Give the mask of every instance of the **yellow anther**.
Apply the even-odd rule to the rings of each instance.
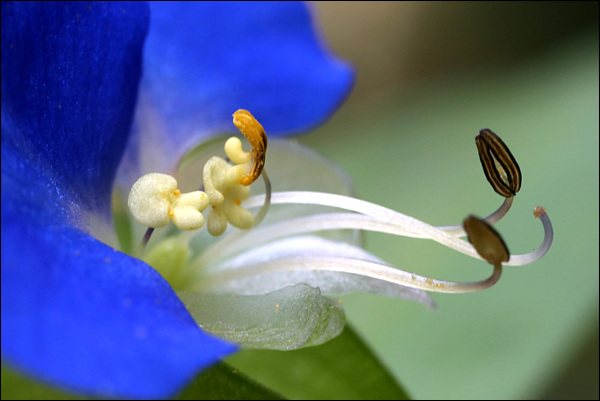
[[[247,186],[253,183],[261,174],[264,166],[267,146],[267,137],[264,129],[260,123],[253,117],[251,113],[243,109],[238,109],[233,115],[233,123],[248,140],[252,147],[251,157],[253,164],[248,174],[241,177],[240,182],[242,185]]]
[[[265,161],[267,138],[263,127],[248,111],[240,109],[233,114],[233,123],[248,140],[253,148],[251,152],[244,152],[240,139],[235,137],[229,138],[225,145],[225,152],[229,161],[217,156],[211,157],[203,168],[203,185],[206,192],[196,191],[189,193],[181,193],[174,178],[165,174],[153,173],[141,177],[133,186],[128,199],[129,208],[134,218],[143,225],[152,228],[162,227],[171,222],[181,230],[194,230],[201,227],[204,223],[202,212],[210,203],[211,207],[207,217],[207,230],[213,237],[223,234],[229,224],[241,229],[250,229],[254,223],[254,216],[242,206],[242,202],[249,197],[251,184],[262,174]]]
[[[229,224],[241,229],[250,229],[254,223],[254,216],[242,206],[242,202],[249,197],[250,191],[249,185],[261,175],[264,167],[267,142],[265,131],[259,122],[246,110],[238,110],[233,115],[234,124],[249,141],[252,146],[252,152],[244,152],[240,138],[230,137],[226,142],[224,148],[228,161],[216,156],[211,157],[204,166],[203,173],[203,184],[211,206],[207,219],[207,228],[209,233],[215,237],[224,233]]]
[[[198,191],[182,194],[177,187],[177,181],[172,176],[158,173],[150,173],[139,178],[133,185],[128,198],[128,206],[134,218],[143,225],[154,228],[166,226],[171,220],[180,230],[194,230],[203,226],[204,218],[201,213],[207,206],[209,202],[205,193]]]

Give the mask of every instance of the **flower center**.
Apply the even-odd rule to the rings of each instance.
[[[335,302],[326,296],[358,291],[397,296],[434,306],[432,299],[424,292],[461,293],[483,290],[493,285],[500,279],[504,266],[528,264],[542,257],[550,247],[553,238],[552,227],[544,208],[535,208],[534,216],[542,221],[545,239],[536,251],[523,255],[511,255],[502,237],[492,226],[508,212],[521,185],[521,171],[507,146],[491,130],[482,130],[476,139],[480,160],[486,176],[495,191],[504,197],[502,205],[485,219],[470,216],[459,226],[434,226],[390,209],[344,195],[329,193],[333,187],[331,179],[324,179],[323,191],[283,191],[271,193],[271,184],[264,168],[267,140],[263,127],[246,110],[237,110],[233,122],[252,145],[251,152],[244,152],[240,138],[229,138],[224,145],[226,158],[214,156],[191,162],[187,157],[179,166],[188,165],[187,171],[202,171],[201,189],[183,193],[174,177],[158,173],[146,174],[134,184],[128,197],[128,206],[134,219],[148,228],[138,256],[156,269],[178,293],[200,326],[210,332],[233,341],[254,346],[259,343],[275,349],[289,349],[290,336],[302,332],[302,340],[293,344],[309,344],[306,339],[318,332],[318,343],[333,337],[343,328],[343,313]],[[347,233],[357,230],[370,231],[432,240],[469,256],[489,262],[494,267],[491,275],[480,281],[462,282],[439,280],[396,268],[357,246]],[[295,158],[278,140],[271,144],[270,169],[274,166],[274,187],[281,189],[291,182],[295,190],[306,177],[322,177],[328,169],[319,167],[316,158]],[[250,195],[250,185],[262,175],[266,193]],[[278,305],[294,305],[289,313],[280,314]],[[239,230],[227,230],[229,223]],[[300,320],[301,311],[310,311]],[[269,210],[269,217],[258,227]],[[207,230],[199,230],[206,222]]]
[[[203,168],[202,189],[182,194],[175,178],[165,174],[153,173],[141,177],[133,186],[128,199],[129,210],[136,220],[149,228],[143,245],[156,227],[164,227],[170,222],[184,233],[164,236],[142,254],[142,258],[159,271],[175,288],[203,292],[228,287],[230,283],[286,273],[329,271],[354,274],[397,285],[421,290],[452,293],[477,291],[491,286],[499,279],[503,264],[519,265],[530,263],[547,252],[552,236],[551,227],[546,213],[537,213],[544,226],[546,240],[535,254],[510,255],[502,238],[491,226],[507,213],[521,184],[521,173],[516,161],[503,141],[489,130],[481,130],[476,140],[482,167],[493,189],[505,198],[500,208],[485,219],[468,217],[463,225],[435,227],[409,216],[357,199],[328,193],[303,191],[271,193],[270,183],[264,170],[267,139],[263,126],[246,110],[238,110],[233,116],[234,124],[253,146],[251,152],[244,152],[240,139],[233,137],[226,141],[224,148],[227,159],[216,156],[209,158]],[[365,253],[358,259],[347,256],[345,247],[340,253],[331,253],[325,249],[339,247],[335,244],[323,243],[321,247],[304,251],[294,251],[291,247],[294,241],[292,237],[339,229],[360,229],[433,240],[470,256],[488,261],[495,267],[490,278],[477,282],[459,283],[432,279],[394,268]],[[246,231],[253,228],[263,219],[271,203],[283,205],[298,204],[344,209],[353,213],[325,213],[301,217],[287,216],[256,229],[252,236],[245,236]],[[241,230],[213,243],[198,244],[199,238],[186,233],[203,227],[205,208],[207,232],[212,236],[222,236],[230,224]],[[250,197],[250,186],[261,174],[266,184],[266,194]],[[255,216],[250,210],[257,207],[263,207]],[[311,241],[300,241],[305,247]]]
[[[209,233],[214,236],[222,235],[225,231],[228,223],[240,229],[250,229],[254,223],[254,217],[241,203],[250,195],[249,186],[259,177],[263,170],[267,140],[264,130],[258,121],[246,110],[239,110],[234,113],[234,123],[249,140],[252,145],[252,153],[245,152],[239,139],[235,137],[229,138],[225,145],[225,154],[234,164],[216,156],[209,159],[203,170],[204,191],[195,191],[183,194],[177,187],[177,180],[169,175],[158,173],[145,174],[135,182],[129,195],[128,206],[135,220],[150,228],[165,227],[171,220],[179,230],[196,230],[204,225],[203,211],[210,205],[211,207],[207,219],[207,228]]]
[[[267,141],[265,132],[261,124],[246,110],[238,110],[233,115],[233,123],[249,141],[252,146],[252,152],[244,152],[240,138],[232,137],[227,140],[224,147],[225,153],[230,162],[218,156],[211,157],[204,166],[202,175],[204,191],[199,190],[183,193],[179,190],[177,180],[172,176],[160,173],[149,173],[139,178],[133,185],[128,198],[128,207],[134,219],[148,228],[141,247],[146,245],[155,228],[163,227],[172,222],[179,230],[186,231],[198,230],[204,226],[205,219],[202,213],[210,206],[206,220],[207,232],[213,236],[220,236],[226,231],[228,224],[243,230],[250,229],[255,223],[255,218],[242,204],[250,195],[250,186],[263,172]],[[189,241],[177,235],[168,237],[157,244],[142,258],[160,272],[173,285],[181,280],[180,276],[188,260],[189,248]]]

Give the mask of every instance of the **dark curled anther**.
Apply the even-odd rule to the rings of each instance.
[[[494,133],[488,129],[482,129],[475,139],[478,150],[481,163],[487,179],[497,193],[507,198],[513,196],[520,190],[522,178],[521,172],[518,164],[510,151],[503,141]]]
[[[508,262],[510,257],[510,253],[504,241],[498,232],[489,224],[484,220],[471,215],[464,220],[463,225],[469,240],[479,255],[485,260],[494,265],[499,265],[503,262]]]

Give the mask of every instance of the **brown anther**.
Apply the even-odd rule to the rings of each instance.
[[[520,190],[522,178],[521,172],[518,164],[509,149],[499,137],[489,129],[482,129],[475,139],[478,150],[481,163],[487,179],[497,193],[507,198],[513,196]]]
[[[251,113],[243,109],[238,109],[233,115],[233,123],[248,140],[252,147],[251,155],[253,162],[253,166],[249,174],[242,176],[240,183],[245,186],[247,186],[254,182],[261,174],[264,166],[267,146],[267,137],[264,129],[260,123],[253,117]]]
[[[484,220],[471,215],[464,220],[463,225],[469,240],[479,255],[485,260],[495,266],[508,261],[511,256],[504,241],[498,232]]]

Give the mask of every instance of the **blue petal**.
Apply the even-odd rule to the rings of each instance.
[[[2,140],[13,143],[19,152],[51,168],[57,182],[68,183],[71,194],[79,205],[107,211],[115,172],[125,146],[134,108],[141,67],[141,47],[147,30],[148,4],[125,3],[117,5],[78,2],[61,4],[20,2],[9,4],[2,3]]]
[[[196,372],[232,350],[232,346],[202,333],[167,283],[150,267],[113,249],[84,233],[76,226],[84,210],[107,209],[110,185],[129,128],[139,73],[139,60],[148,14],[145,4],[33,3],[6,4],[2,2],[2,140],[1,155],[2,175],[1,236],[1,344],[3,361],[24,372],[47,382],[91,395],[144,398],[167,397],[184,385]]]
[[[201,369],[235,348],[203,334],[169,286],[158,273],[142,262],[120,253],[73,228],[59,222],[49,213],[21,213],[20,198],[5,195],[13,190],[18,195],[25,195],[18,187],[24,178],[29,181],[28,189],[39,196],[48,191],[46,185],[35,186],[35,170],[27,166],[17,177],[2,171],[1,320],[2,359],[16,368],[52,384],[89,395],[134,398],[165,398],[177,391]],[[2,160],[18,163],[2,146]],[[52,203],[47,202],[44,210],[54,212]]]
[[[232,123],[232,113],[241,108],[248,109],[262,124],[269,135],[281,136],[309,129],[323,122],[343,101],[352,87],[354,76],[353,71],[347,64],[336,58],[324,48],[322,39],[315,32],[310,11],[303,2],[271,2],[153,2],[150,30],[144,49],[144,69],[136,121],[144,140],[131,144],[142,149],[129,149],[130,165],[142,164],[140,172],[166,171],[173,166],[184,151],[210,136],[219,133],[236,131]],[[144,154],[158,148],[162,150],[149,155]],[[149,159],[151,167],[143,166]]]

